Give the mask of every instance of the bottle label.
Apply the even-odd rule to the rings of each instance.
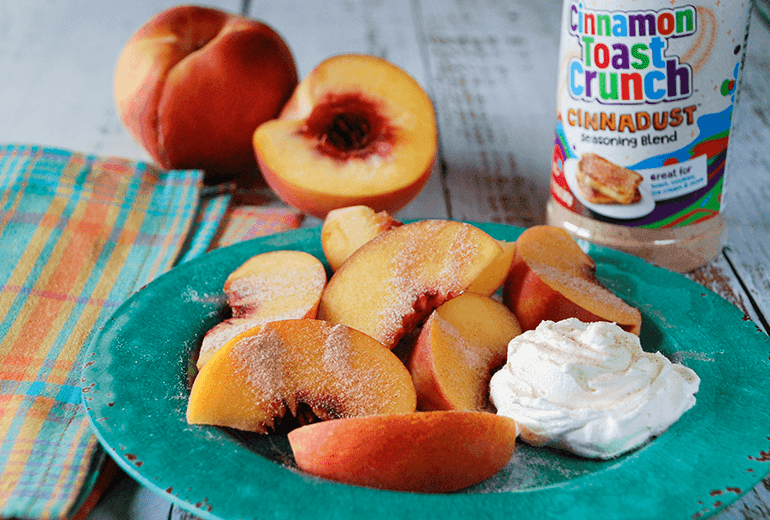
[[[577,0],[565,0],[562,16],[561,56],[557,103],[557,119],[551,174],[551,197],[570,211],[604,222],[644,228],[672,228],[701,222],[717,215],[721,209],[721,199],[730,126],[747,35],[749,4],[718,0],[695,6],[670,1],[642,0],[584,2]]]

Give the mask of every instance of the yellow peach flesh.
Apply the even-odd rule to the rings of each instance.
[[[423,318],[443,302],[464,292],[479,275],[503,251],[497,241],[481,230],[469,224],[444,220],[425,220],[403,225],[379,235],[354,252],[329,281],[322,295],[318,313],[318,318],[348,325],[369,335],[391,348]]]
[[[293,318],[314,317],[323,290],[326,283],[326,271],[321,261],[311,254],[302,251],[280,250],[260,254],[251,258],[229,275],[224,284],[224,291],[227,295],[235,317],[244,317],[275,320]]]
[[[395,355],[373,339],[353,329],[314,319],[303,319],[272,322],[240,334],[219,349],[203,367],[193,383],[187,411],[188,423],[217,425],[264,433],[269,432],[288,411],[295,416],[304,405],[321,419],[415,411],[416,397],[409,373]]]
[[[641,324],[641,315],[639,310],[628,304],[604,286],[595,276],[596,265],[592,258],[584,252],[567,232],[560,228],[549,226],[535,226],[524,231],[517,241],[514,261],[504,288],[504,300],[507,306],[513,310],[525,330],[533,328],[544,319],[557,321],[571,316],[587,321],[604,320],[614,322],[626,330],[639,335]]]
[[[254,132],[253,143],[259,165],[266,180],[285,202],[320,218],[333,209],[360,204],[393,213],[410,202],[427,182],[432,172],[437,148],[437,134],[434,110],[431,100],[419,84],[401,69],[383,59],[364,55],[341,55],[325,60],[300,83],[278,119],[264,123]],[[367,105],[384,124],[387,137],[372,144],[371,149],[339,156],[325,153],[316,138],[307,135],[305,130],[308,120],[335,100],[344,98],[356,99]]]
[[[431,315],[422,329],[408,363],[408,367],[415,383],[418,399],[418,410],[464,410],[493,411],[488,398],[488,387],[492,372],[505,362],[508,342],[521,333],[521,327],[512,312],[501,303],[482,295],[468,292],[439,306]]]
[[[497,291],[502,285],[512,265],[515,251],[515,242],[511,242],[499,241],[503,252],[488,268],[484,270],[468,289],[469,292],[485,295],[491,295]]]
[[[321,235],[322,247],[331,268],[336,271],[352,253],[374,237],[402,224],[391,216],[387,211],[377,212],[367,206],[358,205],[333,210],[328,213],[322,227]]]

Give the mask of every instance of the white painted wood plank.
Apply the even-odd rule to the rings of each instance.
[[[725,202],[729,233],[727,242],[729,247],[726,253],[761,313],[770,320],[770,196],[770,52],[770,28],[765,20],[755,12],[751,24],[741,93],[734,114],[735,130],[731,137],[728,153]]]
[[[409,0],[390,0],[386,2],[374,0],[342,0],[334,2],[319,2],[315,0],[297,0],[278,2],[266,0],[252,0],[249,5],[249,16],[267,22],[285,38],[294,55],[300,77],[304,77],[319,63],[330,56],[346,53],[363,53],[385,58],[407,72],[430,93],[430,78],[426,73],[412,7]],[[444,218],[448,216],[440,177],[437,166],[426,187],[414,201],[395,216],[400,219],[421,218]],[[319,225],[321,221],[314,218],[307,218],[304,227]]]
[[[106,495],[104,495],[96,507],[87,518],[87,520],[167,520],[172,508],[171,502],[147,488],[142,486],[121,471],[118,478]]]
[[[331,56],[344,53],[365,53],[385,58],[408,72],[423,86],[427,83],[420,54],[409,0],[369,1],[342,0],[334,2],[320,2],[313,0],[286,0],[279,2],[268,0],[251,0],[249,4],[249,16],[266,22],[279,32],[287,42],[295,57],[300,77],[306,76],[318,63]]]
[[[525,226],[543,223],[554,128],[560,0],[498,2],[486,0],[431,2],[419,1],[419,19],[424,36],[432,86],[438,109],[442,150],[453,218],[501,222]]]

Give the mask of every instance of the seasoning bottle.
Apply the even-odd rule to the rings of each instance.
[[[723,205],[725,167],[733,112],[738,95],[751,9],[751,0],[702,0],[697,6],[680,0],[565,0],[563,7],[557,103],[557,119],[551,173],[551,194],[547,209],[547,223],[563,227],[576,238],[622,250],[678,272],[690,271],[704,264],[719,254],[726,238]]]

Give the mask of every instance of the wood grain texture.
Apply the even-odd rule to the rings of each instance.
[[[725,201],[728,230],[726,257],[747,292],[747,299],[763,317],[765,328],[770,314],[770,269],[768,265],[770,254],[770,83],[770,27],[765,19],[755,13],[751,25],[746,60],[743,72],[742,85],[734,115],[734,130],[731,136],[728,154]]]
[[[416,2],[415,12],[421,29],[439,122],[442,159],[441,164],[452,218],[498,222],[526,226],[543,222],[547,196],[554,126],[560,2],[556,0],[497,2],[489,0],[475,0],[466,2]]]
[[[113,72],[121,49],[133,32],[154,14],[177,3],[170,0],[144,0],[127,3],[110,1],[70,0],[66,2],[33,1],[17,2],[0,2],[0,67],[3,79],[0,84],[0,142],[37,144],[71,149],[82,152],[115,155],[137,160],[148,160],[149,156],[123,129],[116,111],[113,96]],[[239,11],[239,0],[216,0],[208,3],[228,10]]]

